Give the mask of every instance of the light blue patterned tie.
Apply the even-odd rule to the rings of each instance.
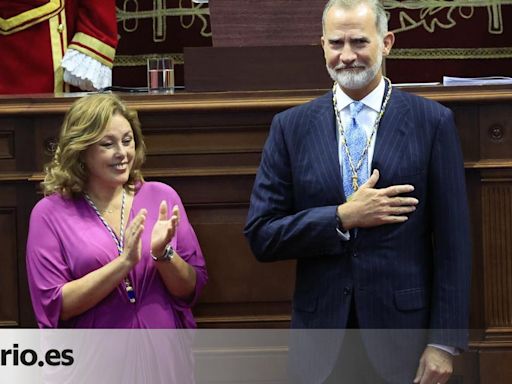
[[[346,142],[348,147],[354,168],[358,165],[367,143],[367,136],[364,128],[358,125],[357,120],[357,116],[364,106],[363,102],[356,101],[350,104],[350,121],[344,133]],[[344,153],[343,186],[345,195],[347,198],[354,193],[352,178],[352,169],[344,149],[342,149]],[[369,178],[368,169],[368,163],[366,158],[364,159],[361,166],[358,171],[358,186],[360,187]]]

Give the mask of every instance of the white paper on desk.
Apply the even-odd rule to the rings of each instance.
[[[499,76],[479,77],[469,78],[443,76],[443,85],[446,86],[471,85],[493,85],[508,84],[512,84],[512,77]]]
[[[434,86],[441,85],[441,83],[439,82],[413,82],[409,83],[393,83],[393,86],[402,87],[417,87],[430,86]]]

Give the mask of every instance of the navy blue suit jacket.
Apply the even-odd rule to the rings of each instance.
[[[332,91],[310,102],[277,114],[273,120],[253,189],[245,232],[253,252],[260,261],[297,259],[296,284],[293,302],[292,328],[345,328],[353,294],[360,327],[376,329],[427,329],[425,340],[418,340],[418,351],[422,350],[427,342],[448,345],[463,349],[467,347],[467,337],[471,252],[469,221],[462,154],[452,112],[438,103],[393,88],[391,99],[377,132],[372,168],[381,171],[376,189],[399,184],[412,184],[416,189],[408,195],[420,200],[417,208],[405,223],[359,229],[356,238],[352,232],[351,241],[343,241],[337,232],[336,208],[345,201],[337,150],[336,126],[332,103]]]

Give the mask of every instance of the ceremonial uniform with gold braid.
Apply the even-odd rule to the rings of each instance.
[[[49,0],[15,1],[0,0],[0,51],[4,54],[0,63],[0,94],[21,94],[28,93],[63,92],[70,89],[64,81],[64,71],[62,61],[66,54],[75,53],[75,65],[72,69],[66,68],[72,77],[78,73],[78,79],[85,80],[84,64],[90,67],[92,62],[110,75],[117,44],[117,29],[114,0]],[[81,60],[83,70],[76,72],[75,67],[79,69]],[[81,86],[80,81],[71,84]]]

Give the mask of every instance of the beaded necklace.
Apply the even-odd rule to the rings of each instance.
[[[346,142],[344,128],[341,119],[339,110],[337,105],[336,94],[337,87],[335,82],[332,89],[333,95],[333,105],[338,126],[339,134],[340,139],[351,169],[350,169],[352,176],[352,184],[354,192],[359,188],[358,179],[358,173],[366,157],[373,137],[374,137],[391,96],[392,90],[392,86],[391,81],[385,77],[384,78],[388,85],[387,92],[383,103],[381,109],[375,122],[370,136],[367,140],[366,145],[359,160],[355,166],[351,156],[350,151]]]
[[[111,235],[117,247],[119,257],[123,253],[124,245],[124,213],[126,193],[125,189],[123,188],[122,196],[122,200],[120,222],[120,234],[118,239],[118,237],[110,226],[103,217],[98,209],[88,194],[84,192],[84,197]],[[136,297],[134,289],[132,283],[127,275],[124,279],[124,286],[130,303],[136,303]]]

